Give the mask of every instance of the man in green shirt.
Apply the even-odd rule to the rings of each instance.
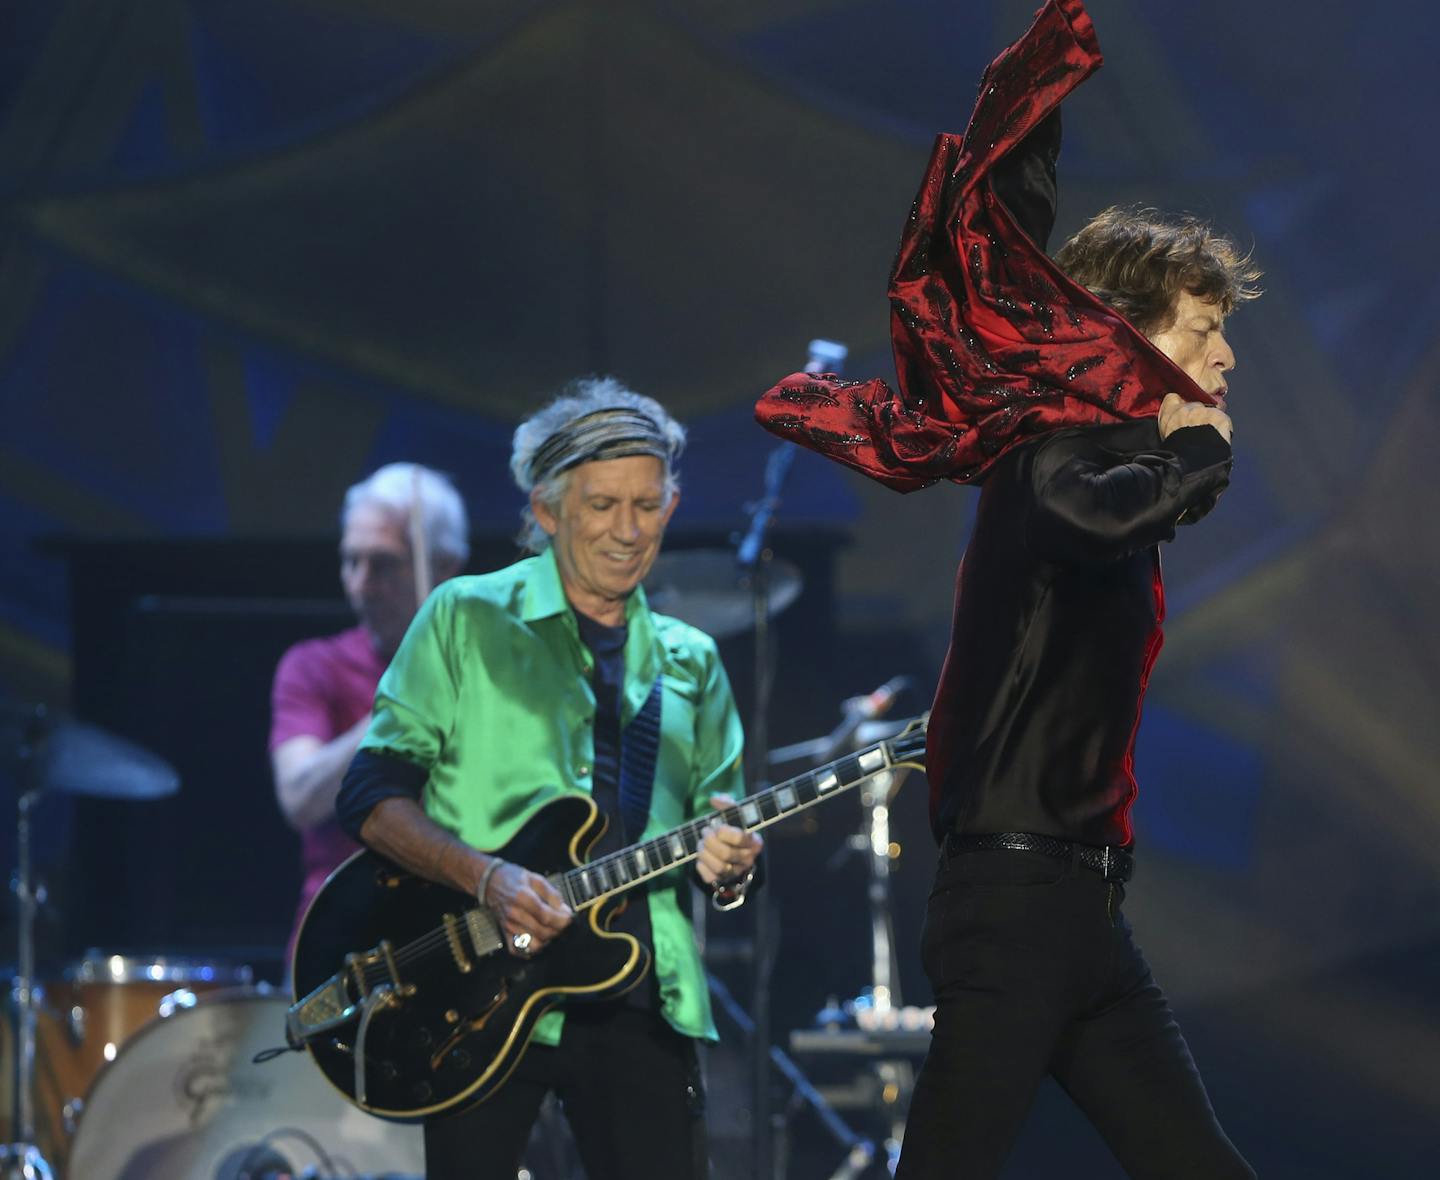
[[[529,500],[522,543],[537,555],[486,576],[453,579],[438,589],[423,606],[379,686],[373,718],[336,803],[343,825],[369,846],[418,874],[476,896],[495,913],[514,955],[537,955],[571,923],[572,912],[543,876],[483,850],[503,848],[546,803],[568,794],[590,794],[610,823],[594,855],[647,839],[730,803],[742,790],[742,729],[713,639],[678,620],[650,612],[642,587],[679,497],[673,466],[685,440],[683,430],[658,404],[608,379],[586,379],[516,430],[511,470]],[[704,973],[688,920],[689,874],[675,871],[656,879],[616,921],[653,951],[650,975],[626,996],[549,1013],[536,1025],[532,1046],[501,1090],[480,1105],[430,1120],[425,1131],[428,1180],[512,1179],[541,1101],[550,1089],[559,1093],[590,1180],[647,1176],[702,1177],[707,1163],[695,1040],[715,1038]],[[702,844],[695,870],[721,905],[739,904],[761,846],[760,837],[716,821]]]

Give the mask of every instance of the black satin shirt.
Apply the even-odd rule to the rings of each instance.
[[[1145,686],[1160,646],[1164,604],[1157,543],[1172,539],[1177,523],[1191,523],[1208,511],[1229,481],[1231,448],[1212,426],[1189,427],[1160,440],[1155,418],[1060,431],[1009,453],[992,469],[983,486],[972,536],[960,569],[951,642],[928,730],[931,815],[937,838],[952,830],[975,834],[1023,830],[1096,845],[1131,845],[1130,808],[1136,792],[1132,754]]]

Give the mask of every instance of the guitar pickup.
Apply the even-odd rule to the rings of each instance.
[[[443,914],[442,921],[446,939],[457,968],[463,974],[468,974],[473,968],[473,964],[465,955],[461,938],[461,922],[452,914]]]

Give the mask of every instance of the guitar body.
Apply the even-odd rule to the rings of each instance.
[[[644,979],[651,953],[632,936],[609,929],[628,892],[697,859],[709,825],[716,821],[753,831],[842,793],[882,772],[922,765],[926,719],[921,717],[899,734],[628,847],[588,858],[605,824],[589,797],[567,796],[545,805],[497,855],[549,878],[576,912],[573,924],[530,960],[513,956],[491,912],[463,893],[419,879],[372,852],[359,852],[333,873],[308,908],[297,942],[293,972],[295,1001],[285,1014],[288,1043],[306,1047],[327,1078],[358,1107],[386,1120],[411,1121],[483,1101],[502,1085],[518,1063],[542,1014],[559,1004],[600,1000],[621,995]],[[364,1070],[355,1069],[362,1043]]]
[[[357,1093],[355,1063],[358,1018],[305,1042],[325,1076],[352,1101],[379,1117],[406,1122],[485,1100],[505,1081],[523,1053],[539,1017],[559,1003],[598,1000],[621,995],[641,981],[649,967],[650,953],[634,937],[607,929],[624,898],[610,898],[579,913],[569,928],[532,959],[521,959],[501,947],[482,954],[462,918],[476,907],[473,898],[409,874],[375,853],[362,850],[334,871],[308,909],[298,938],[293,971],[294,995],[299,1001],[342,972],[350,1001],[358,1004],[365,991],[346,957],[384,945],[393,948],[393,970],[382,975],[385,982],[397,981],[394,1003],[376,1009],[365,1033],[365,1101]],[[497,855],[546,876],[578,867],[605,825],[589,799],[567,796],[544,807]]]

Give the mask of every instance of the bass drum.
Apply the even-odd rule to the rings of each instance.
[[[421,1129],[380,1121],[355,1108],[333,1088],[305,1054],[286,1052],[260,1065],[251,1062],[257,1053],[283,1045],[287,996],[262,987],[214,993],[154,1021],[130,1038],[98,1077],[87,1095],[69,1154],[68,1180],[236,1180],[260,1174],[385,1175],[419,1177],[424,1173]]]
[[[58,982],[44,981],[36,991],[41,1000],[36,1023],[35,1117],[37,1142],[51,1164],[64,1165],[82,1098],[107,1062],[113,1061],[126,1041],[153,1019],[177,1007],[193,1005],[199,994],[250,983],[254,975],[247,965],[165,956],[135,958],[94,952],[66,969]]]

